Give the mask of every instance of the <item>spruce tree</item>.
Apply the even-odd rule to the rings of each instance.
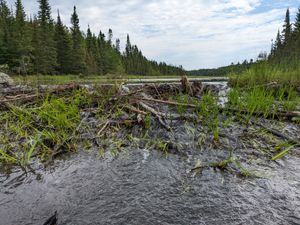
[[[23,5],[21,0],[17,0],[15,4],[16,8],[15,12],[15,19],[11,29],[12,29],[10,51],[13,56],[13,59],[10,66],[12,67],[12,69],[19,73],[23,74],[27,74],[27,73],[31,66],[31,60],[30,53],[32,48],[31,45],[31,39],[29,23],[26,20],[26,16]]]
[[[291,36],[292,31],[292,27],[290,21],[290,13],[289,9],[287,9],[286,14],[285,20],[284,23],[284,28],[283,32],[284,38],[284,44],[286,44],[289,40]]]
[[[276,51],[280,49],[282,45],[282,41],[280,33],[279,29],[277,35],[274,46],[274,50]]]
[[[57,71],[62,74],[67,74],[71,73],[71,61],[72,63],[71,54],[71,40],[69,36],[68,30],[63,24],[60,15],[59,11],[58,10],[57,22],[55,26],[55,39],[56,43],[57,59]]]
[[[126,55],[129,56],[131,52],[132,48],[130,40],[129,34],[127,34],[127,38],[125,52]]]
[[[88,28],[86,36],[86,49],[87,51],[86,58],[87,72],[90,74],[94,74],[94,75],[98,73],[99,50],[98,51],[97,40],[96,42],[95,37],[92,33],[89,26],[88,27]]]
[[[108,41],[109,45],[112,45],[113,33],[112,29],[109,29],[108,34]]]
[[[120,54],[120,39],[118,38],[116,39],[116,43],[115,47],[118,53]]]
[[[36,72],[43,74],[55,74],[55,70],[57,65],[57,60],[56,45],[54,39],[54,28],[53,21],[51,17],[51,8],[49,4],[48,0],[39,0],[38,25],[37,32],[37,42],[35,48],[36,48],[35,63]]]
[[[79,23],[79,18],[76,10],[76,6],[74,6],[73,13],[71,17],[71,21],[72,27],[71,26],[72,42],[72,73],[77,74],[82,74],[86,72],[85,56],[85,52],[82,33],[81,34]]]
[[[12,17],[11,11],[9,9],[5,0],[0,0],[0,65],[5,64],[9,64],[12,58],[9,52],[11,36]]]
[[[300,37],[300,7],[299,7],[296,15],[296,19],[294,25],[295,29],[294,30]]]

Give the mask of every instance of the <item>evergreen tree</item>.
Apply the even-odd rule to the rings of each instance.
[[[132,48],[130,40],[129,34],[127,34],[126,49],[125,53],[127,57],[128,56],[129,56],[131,52]]]
[[[294,25],[296,34],[297,33],[300,37],[300,8],[299,6],[298,11],[296,15],[296,19]]]
[[[95,36],[92,33],[90,29],[90,27],[88,27],[86,38],[86,47],[87,51],[86,58],[87,70],[88,74],[97,74],[99,73],[98,68],[99,56],[99,52],[97,44],[97,40]]]
[[[9,52],[11,35],[11,30],[10,30],[12,23],[12,15],[10,10],[9,9],[5,0],[0,0],[0,65],[5,64],[9,64],[12,58]]]
[[[111,45],[112,45],[113,33],[112,29],[109,29],[108,34],[108,44]]]
[[[116,40],[116,46],[115,47],[118,53],[120,54],[120,40],[118,37]]]
[[[11,41],[10,52],[13,57],[13,58],[10,65],[11,69],[16,71],[17,73],[22,74],[27,74],[27,73],[31,66],[31,60],[30,53],[32,48],[31,45],[31,39],[29,23],[26,22],[26,16],[23,5],[21,1],[22,0],[17,0],[15,4],[16,8],[15,19],[13,24],[11,28],[12,30],[11,37]]]
[[[68,30],[63,24],[58,10],[57,22],[55,26],[55,39],[56,43],[57,59],[57,71],[62,74],[68,74],[72,72],[71,69],[72,58],[71,57],[71,40],[69,35]]]
[[[76,6],[74,6],[74,8],[73,13],[71,17],[71,21],[72,27],[71,26],[72,42],[73,46],[72,47],[72,73],[77,74],[82,74],[86,72],[85,56],[85,52],[82,33],[81,34],[79,23],[79,19],[78,15],[76,11]]]
[[[37,32],[37,40],[35,48],[36,49],[35,54],[35,67],[37,73],[46,74],[55,74],[55,70],[57,66],[57,61],[56,45],[54,39],[54,28],[53,21],[51,17],[51,8],[49,4],[48,0],[39,0],[38,25]]]
[[[280,49],[282,45],[282,41],[280,33],[279,29],[277,35],[274,46],[275,50],[276,50]]]
[[[283,39],[284,43],[285,44],[286,44],[291,36],[292,31],[292,27],[290,21],[290,13],[289,9],[287,9],[286,14],[285,20],[284,23],[284,28],[283,32],[284,40]]]

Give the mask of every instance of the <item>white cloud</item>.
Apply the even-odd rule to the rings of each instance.
[[[276,34],[277,29],[281,27],[286,5],[286,0],[284,6],[275,8],[270,7],[261,11],[257,11],[265,2],[261,0],[150,0],[77,0],[70,1],[50,0],[54,13],[58,7],[63,17],[64,22],[68,24],[73,4],[77,6],[82,28],[86,29],[89,23],[94,32],[98,33],[100,29],[105,32],[111,27],[116,37],[120,37],[124,44],[126,35],[129,32],[133,43],[137,44],[146,56],[152,59],[161,60],[178,65],[182,64],[186,69],[194,69],[204,67],[214,67],[228,64],[234,61],[240,61],[246,58],[254,58],[262,50],[269,50],[271,40]],[[26,0],[24,3],[28,11],[37,11],[36,1]]]

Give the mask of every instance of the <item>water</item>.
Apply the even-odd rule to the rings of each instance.
[[[175,148],[167,155],[155,149],[145,149],[145,144],[128,143],[121,153],[116,157],[112,157],[108,151],[102,160],[95,147],[88,152],[81,151],[77,154],[66,155],[54,161],[52,165],[45,167],[35,162],[26,173],[20,168],[3,168],[0,172],[0,225],[42,225],[57,209],[59,225],[86,225],[91,224],[142,225],[218,225],[222,224],[229,225],[251,224],[272,225],[300,225],[300,176],[299,149],[277,162],[270,162],[267,157],[240,143],[245,131],[243,127],[234,124],[223,130],[222,145],[215,149],[208,139],[199,147],[195,138],[199,132],[206,132],[204,127],[190,123],[180,121],[171,123],[175,133],[168,133],[155,123],[148,135],[154,139],[163,139],[179,143],[179,147]],[[191,172],[192,168],[199,162],[204,165],[226,159],[232,148],[244,167],[254,169],[262,178],[244,178],[238,177],[234,170],[223,171],[207,168],[202,171]],[[293,125],[286,125],[292,136],[299,133],[299,126]],[[134,127],[130,132],[135,136],[141,136],[142,132],[139,127]],[[128,131],[121,131],[120,138],[125,136]]]
[[[300,173],[299,158],[289,157],[279,165],[275,163],[261,165],[259,169],[264,171],[266,178],[258,179],[245,179],[239,178],[230,173],[206,169],[200,174],[189,173],[189,169],[193,166],[196,159],[216,158],[223,153],[205,151],[196,153],[188,158],[171,154],[167,156],[157,151],[146,151],[142,149],[126,149],[117,158],[113,159],[107,154],[105,159],[100,159],[96,152],[82,152],[57,161],[48,169],[41,169],[23,176],[21,171],[15,171],[7,177],[1,175],[0,186],[0,225],[41,224],[57,210],[59,215],[59,224],[68,225],[97,224],[176,224],[180,225],[185,224],[264,224],[275,225],[300,224]]]

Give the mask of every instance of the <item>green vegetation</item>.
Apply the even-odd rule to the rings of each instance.
[[[114,74],[147,75],[181,75],[185,73],[181,66],[173,66],[148,60],[136,46],[131,44],[129,34],[127,37],[126,50],[122,53],[120,49],[120,39],[113,40],[113,31],[109,29],[107,37],[101,30],[97,36],[88,28],[86,34],[80,30],[79,17],[75,6],[71,18],[71,28],[68,28],[64,25],[58,11],[57,21],[52,20],[51,8],[48,0],[38,0],[39,6],[38,15],[27,19],[21,0],[16,0],[14,11],[9,8],[5,0],[0,0],[0,69],[10,73],[21,75],[36,74],[50,75],[61,74],[69,74],[78,75],[93,74],[97,75]]]
[[[248,70],[239,75],[232,75],[229,83],[231,86],[236,87],[249,88],[257,86],[267,86],[273,84],[273,85],[294,87],[299,89],[300,85],[300,65],[296,68],[282,68],[272,65],[272,63],[268,61],[264,61],[266,62],[261,62],[253,66]]]

